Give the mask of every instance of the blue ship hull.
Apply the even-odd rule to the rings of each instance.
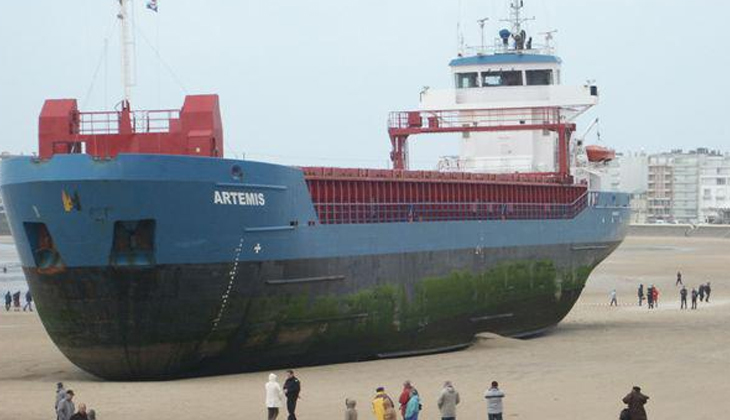
[[[377,358],[467,347],[476,332],[487,331],[513,336],[534,334],[557,324],[574,305],[592,269],[611,253],[624,238],[630,216],[627,195],[597,192],[583,211],[572,219],[417,222],[359,224],[319,224],[301,169],[256,162],[183,156],[123,155],[104,161],[85,155],[57,155],[44,162],[21,157],[5,161],[0,168],[2,194],[20,257],[45,328],[60,350],[80,368],[106,379],[148,379]],[[39,238],[46,229],[53,242],[53,251],[40,251]]]

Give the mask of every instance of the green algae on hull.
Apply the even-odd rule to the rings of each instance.
[[[381,284],[344,295],[329,294],[314,297],[302,291],[298,294],[283,294],[253,298],[246,322],[252,325],[267,325],[266,332],[254,327],[244,346],[250,349],[262,346],[284,346],[303,345],[316,347],[346,343],[367,343],[380,337],[399,343],[398,335],[411,331],[425,333],[429,326],[456,319],[465,320],[499,314],[522,302],[538,302],[542,305],[568,306],[568,311],[582,289],[593,267],[583,266],[572,269],[560,269],[550,260],[502,262],[484,272],[473,274],[466,270],[454,271],[446,276],[425,278],[413,284]],[[480,332],[477,325],[465,325],[463,329],[454,333],[466,336]],[[571,291],[569,301],[560,303],[565,291]],[[561,319],[550,319],[544,327],[558,323]]]

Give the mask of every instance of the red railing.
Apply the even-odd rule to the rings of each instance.
[[[348,181],[423,181],[445,183],[477,182],[481,183],[486,182],[538,184],[565,184],[565,180],[554,173],[485,173],[463,172],[442,172],[430,170],[405,170],[357,168],[323,167],[301,167],[308,182],[337,180]]]
[[[144,111],[130,111],[132,133],[166,133],[170,131],[170,120],[179,119],[180,114],[180,110],[146,110]],[[121,113],[114,111],[103,111],[101,112],[78,112],[79,119],[78,132],[73,134],[88,135],[99,135],[120,134],[120,125]]]
[[[523,126],[536,126],[555,125],[561,122],[559,108],[551,107],[540,107],[536,108],[490,109],[455,110],[409,111],[390,112],[388,122],[388,127],[391,134],[415,134],[423,132],[439,132],[472,130],[480,128],[508,129]]]
[[[314,203],[321,224],[356,224],[379,223],[418,222],[480,220],[532,220],[555,219],[571,219],[578,215],[588,206],[588,193],[584,193],[573,202],[564,204],[548,203],[486,203],[482,202],[462,203]]]

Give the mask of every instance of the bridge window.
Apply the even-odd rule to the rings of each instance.
[[[478,75],[477,71],[472,73],[456,73],[456,80],[457,88],[473,88],[478,87]]]
[[[519,86],[523,85],[522,71],[491,71],[481,73],[483,87],[512,86]]]
[[[554,84],[552,70],[527,70],[526,73],[527,85],[550,85]]]

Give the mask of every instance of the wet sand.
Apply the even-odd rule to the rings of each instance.
[[[616,419],[621,408],[620,398],[636,383],[652,398],[646,408],[651,419],[719,420],[730,417],[730,324],[730,272],[729,267],[730,239],[631,237],[593,273],[578,304],[558,328],[536,339],[517,340],[485,335],[471,349],[446,354],[298,369],[304,392],[299,407],[300,419],[342,419],[345,397],[357,399],[361,419],[371,419],[369,400],[375,387],[382,384],[396,398],[403,379],[413,380],[424,399],[421,420],[440,419],[435,403],[442,381],[451,379],[463,397],[457,416],[462,419],[486,419],[483,391],[491,380],[499,380],[505,393],[505,419]],[[56,381],[62,381],[76,391],[77,401],[96,409],[102,419],[264,419],[263,388],[268,372],[183,380],[167,382],[117,383],[100,381],[74,367],[53,345],[35,314],[0,312],[0,419],[55,419],[52,409]],[[681,269],[688,287],[710,280],[713,286],[712,304],[701,303],[697,311],[679,311],[678,288],[674,287],[676,269]],[[661,292],[659,310],[650,311],[636,306],[635,289],[639,283],[656,284]],[[610,289],[617,288],[620,307],[608,307]]]

